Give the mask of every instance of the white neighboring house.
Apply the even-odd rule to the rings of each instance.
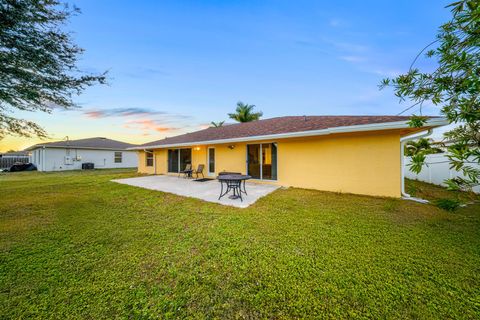
[[[136,146],[131,144],[101,137],[90,138],[77,140],[69,140],[40,144],[35,145],[25,149],[30,152],[30,159],[32,163],[36,165],[38,171],[50,171],[81,170],[83,163],[93,163],[95,169],[112,168],[137,168],[138,162],[136,151],[126,149]]]

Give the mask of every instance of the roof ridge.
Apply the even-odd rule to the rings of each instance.
[[[79,148],[102,149],[112,149],[125,150],[130,148],[138,146],[135,144],[103,137],[91,137],[89,138],[85,138],[69,140],[60,140],[41,143],[36,144],[29,147],[25,150],[30,150],[44,146],[45,147],[60,147]]]

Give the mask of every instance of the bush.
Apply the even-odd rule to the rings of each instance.
[[[452,212],[456,210],[460,205],[461,204],[460,201],[452,199],[448,199],[444,198],[445,199],[439,199],[435,201],[435,205],[440,208],[444,210]]]

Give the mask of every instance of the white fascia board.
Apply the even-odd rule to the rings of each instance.
[[[40,148],[42,149],[47,148],[66,149],[76,149],[95,150],[103,150],[122,151],[126,152],[135,150],[136,149],[129,148],[123,149],[103,148],[86,147],[68,146],[59,146],[41,145],[36,145],[36,146],[25,149],[27,151],[34,150]]]
[[[196,145],[223,144],[228,143],[244,142],[266,140],[316,136],[327,135],[339,133],[346,133],[371,131],[386,130],[410,128],[408,121],[399,121],[395,122],[390,122],[373,124],[349,126],[337,127],[318,130],[313,130],[297,132],[285,133],[266,135],[244,137],[228,139],[224,139],[190,142],[173,144],[169,144],[146,146],[128,148],[128,150],[135,150],[154,149],[176,147],[182,147]],[[434,119],[430,119],[424,124],[425,129],[432,127],[437,127],[447,125],[448,121],[444,118],[436,118]]]

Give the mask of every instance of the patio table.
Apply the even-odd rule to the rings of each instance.
[[[233,191],[233,195],[228,198],[232,199],[236,199],[240,198],[241,201],[243,201],[241,193],[247,194],[245,186],[245,181],[252,178],[248,175],[230,174],[222,174],[217,177],[221,184],[221,190],[219,200],[224,196],[231,190]],[[226,187],[226,189],[224,193],[224,183]],[[243,191],[242,188],[242,181],[243,183]]]

